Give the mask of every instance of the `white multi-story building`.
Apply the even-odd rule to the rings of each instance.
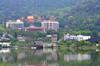
[[[24,22],[20,21],[21,20],[13,21],[9,20],[11,21],[6,22],[6,27],[12,29],[24,29]]]
[[[59,28],[59,22],[58,21],[46,20],[42,22],[42,26],[44,29],[44,31],[51,30],[55,30],[56,32]]]
[[[78,35],[71,35],[68,34],[64,35],[64,40],[77,40],[78,41],[87,40],[91,38],[91,36]]]

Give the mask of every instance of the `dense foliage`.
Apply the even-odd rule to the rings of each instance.
[[[82,34],[91,35],[98,36],[96,35],[100,36],[100,26],[99,28],[100,24],[99,22],[100,20],[100,4],[99,0],[58,0],[60,1],[56,0],[2,0],[2,1],[0,0],[0,17],[1,21],[7,19],[14,19],[18,18],[22,16],[33,15],[48,16],[53,15],[57,17],[60,23],[60,27],[65,28],[65,30],[71,32],[71,33]]]
[[[35,14],[36,13],[37,14],[41,14],[46,12],[47,11],[54,9],[65,8],[63,7],[69,6],[73,4],[74,4],[75,0],[70,0],[72,1],[68,0],[58,0],[60,1],[56,0],[0,0],[0,16],[4,17],[5,18],[17,18],[21,16],[25,16]]]
[[[100,4],[99,0],[80,0],[79,4],[78,4],[72,8],[70,12],[67,12],[67,14],[63,16],[62,21],[61,19],[62,23],[63,21],[62,26],[65,25],[67,29],[68,28],[73,29],[70,31],[77,31],[73,33],[77,33],[76,32],[79,34],[84,34],[95,35],[93,36],[99,35],[100,37],[100,32],[99,34],[100,30],[100,26],[99,28],[100,24],[100,21],[99,23],[100,19]]]

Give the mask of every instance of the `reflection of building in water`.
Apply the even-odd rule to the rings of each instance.
[[[50,61],[54,60],[52,61],[57,61],[57,57],[58,59],[57,54],[57,49],[56,48],[50,49],[52,48],[45,48],[44,47],[43,52],[47,54],[46,58],[48,59],[46,60],[52,60]]]
[[[55,52],[53,52],[47,56],[47,60],[52,61],[57,61],[58,60],[57,53]]]
[[[53,66],[58,66],[57,63],[55,63],[58,59],[57,51],[55,47],[54,49],[49,48],[45,48],[42,50],[36,50],[35,55],[42,57],[45,55],[46,59],[45,61],[48,61],[48,62],[45,62],[50,66],[55,65]],[[50,64],[49,64],[49,60],[50,62],[54,62]],[[43,60],[43,61],[44,61],[45,60]]]
[[[50,53],[58,51],[57,50],[57,48],[52,48],[54,49],[48,48],[43,48],[43,52],[46,53]]]
[[[19,64],[18,66],[59,66],[59,64],[54,62],[55,63],[49,63],[46,61],[42,61],[39,63],[40,62],[36,63],[27,63],[27,62]]]
[[[100,49],[96,49],[96,52],[100,52]]]
[[[57,48],[53,49],[48,48],[50,49],[36,50],[37,51],[29,50],[21,50],[17,52],[15,50],[5,49],[1,49],[0,52],[0,60],[1,62],[5,62],[9,64],[12,63],[18,63],[18,65],[16,66],[33,66],[31,65],[36,66],[58,66],[57,61],[57,53],[56,49]],[[36,62],[38,63],[35,63]]]
[[[8,48],[4,48],[6,49],[0,49],[0,53],[10,53],[10,49]]]
[[[91,58],[92,57],[88,54],[77,54],[75,55],[64,55],[64,60],[67,61],[79,61],[90,60]]]
[[[45,54],[49,55],[48,54],[56,53],[56,48],[50,49],[52,48],[44,48],[40,50],[36,50],[34,54],[34,55],[41,56]]]
[[[46,49],[41,50],[43,49],[34,51],[34,53],[29,53],[25,54],[28,55],[25,57],[28,57],[24,60],[26,60],[25,62],[25,63],[19,64],[19,66],[59,66],[57,63],[57,53],[56,48],[54,49],[48,48],[44,48]],[[33,62],[33,60],[37,62],[38,63]],[[26,62],[28,58],[29,60],[28,61],[28,62]],[[31,62],[29,63],[28,63],[29,61]],[[21,55],[23,55],[22,53]],[[32,51],[33,51],[33,50],[32,49]],[[32,60],[32,58],[33,58],[33,59]],[[51,64],[51,62],[52,62],[52,63]]]
[[[29,64],[27,63],[17,65],[19,66],[59,66],[59,64],[57,63],[48,63],[45,61],[44,61],[40,63],[35,63]]]
[[[17,59],[20,60],[24,59],[26,56],[25,52],[22,52],[17,54]]]
[[[9,52],[10,54],[10,49],[8,48],[4,49],[0,49],[0,61],[7,62],[9,59],[10,61]]]
[[[39,56],[43,56],[44,55],[43,50],[36,50],[34,54],[35,55]]]

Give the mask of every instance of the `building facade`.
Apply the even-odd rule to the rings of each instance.
[[[87,40],[91,38],[91,36],[78,35],[71,35],[68,34],[64,35],[64,40],[77,40],[78,41]]]
[[[24,22],[20,21],[21,20],[18,20],[14,21],[10,21],[6,22],[6,27],[12,29],[17,29],[22,30],[23,29],[24,31]]]
[[[28,27],[26,27],[25,30],[26,31],[38,32],[44,32],[44,29],[42,27],[30,26]]]
[[[42,26],[44,29],[44,31],[51,30],[55,30],[56,32],[59,28],[59,22],[56,21],[46,20],[42,22]]]

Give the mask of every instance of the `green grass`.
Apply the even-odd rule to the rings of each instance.
[[[6,63],[0,63],[0,66],[6,66]]]
[[[0,25],[0,32],[5,32],[6,30],[6,29],[1,23]]]

